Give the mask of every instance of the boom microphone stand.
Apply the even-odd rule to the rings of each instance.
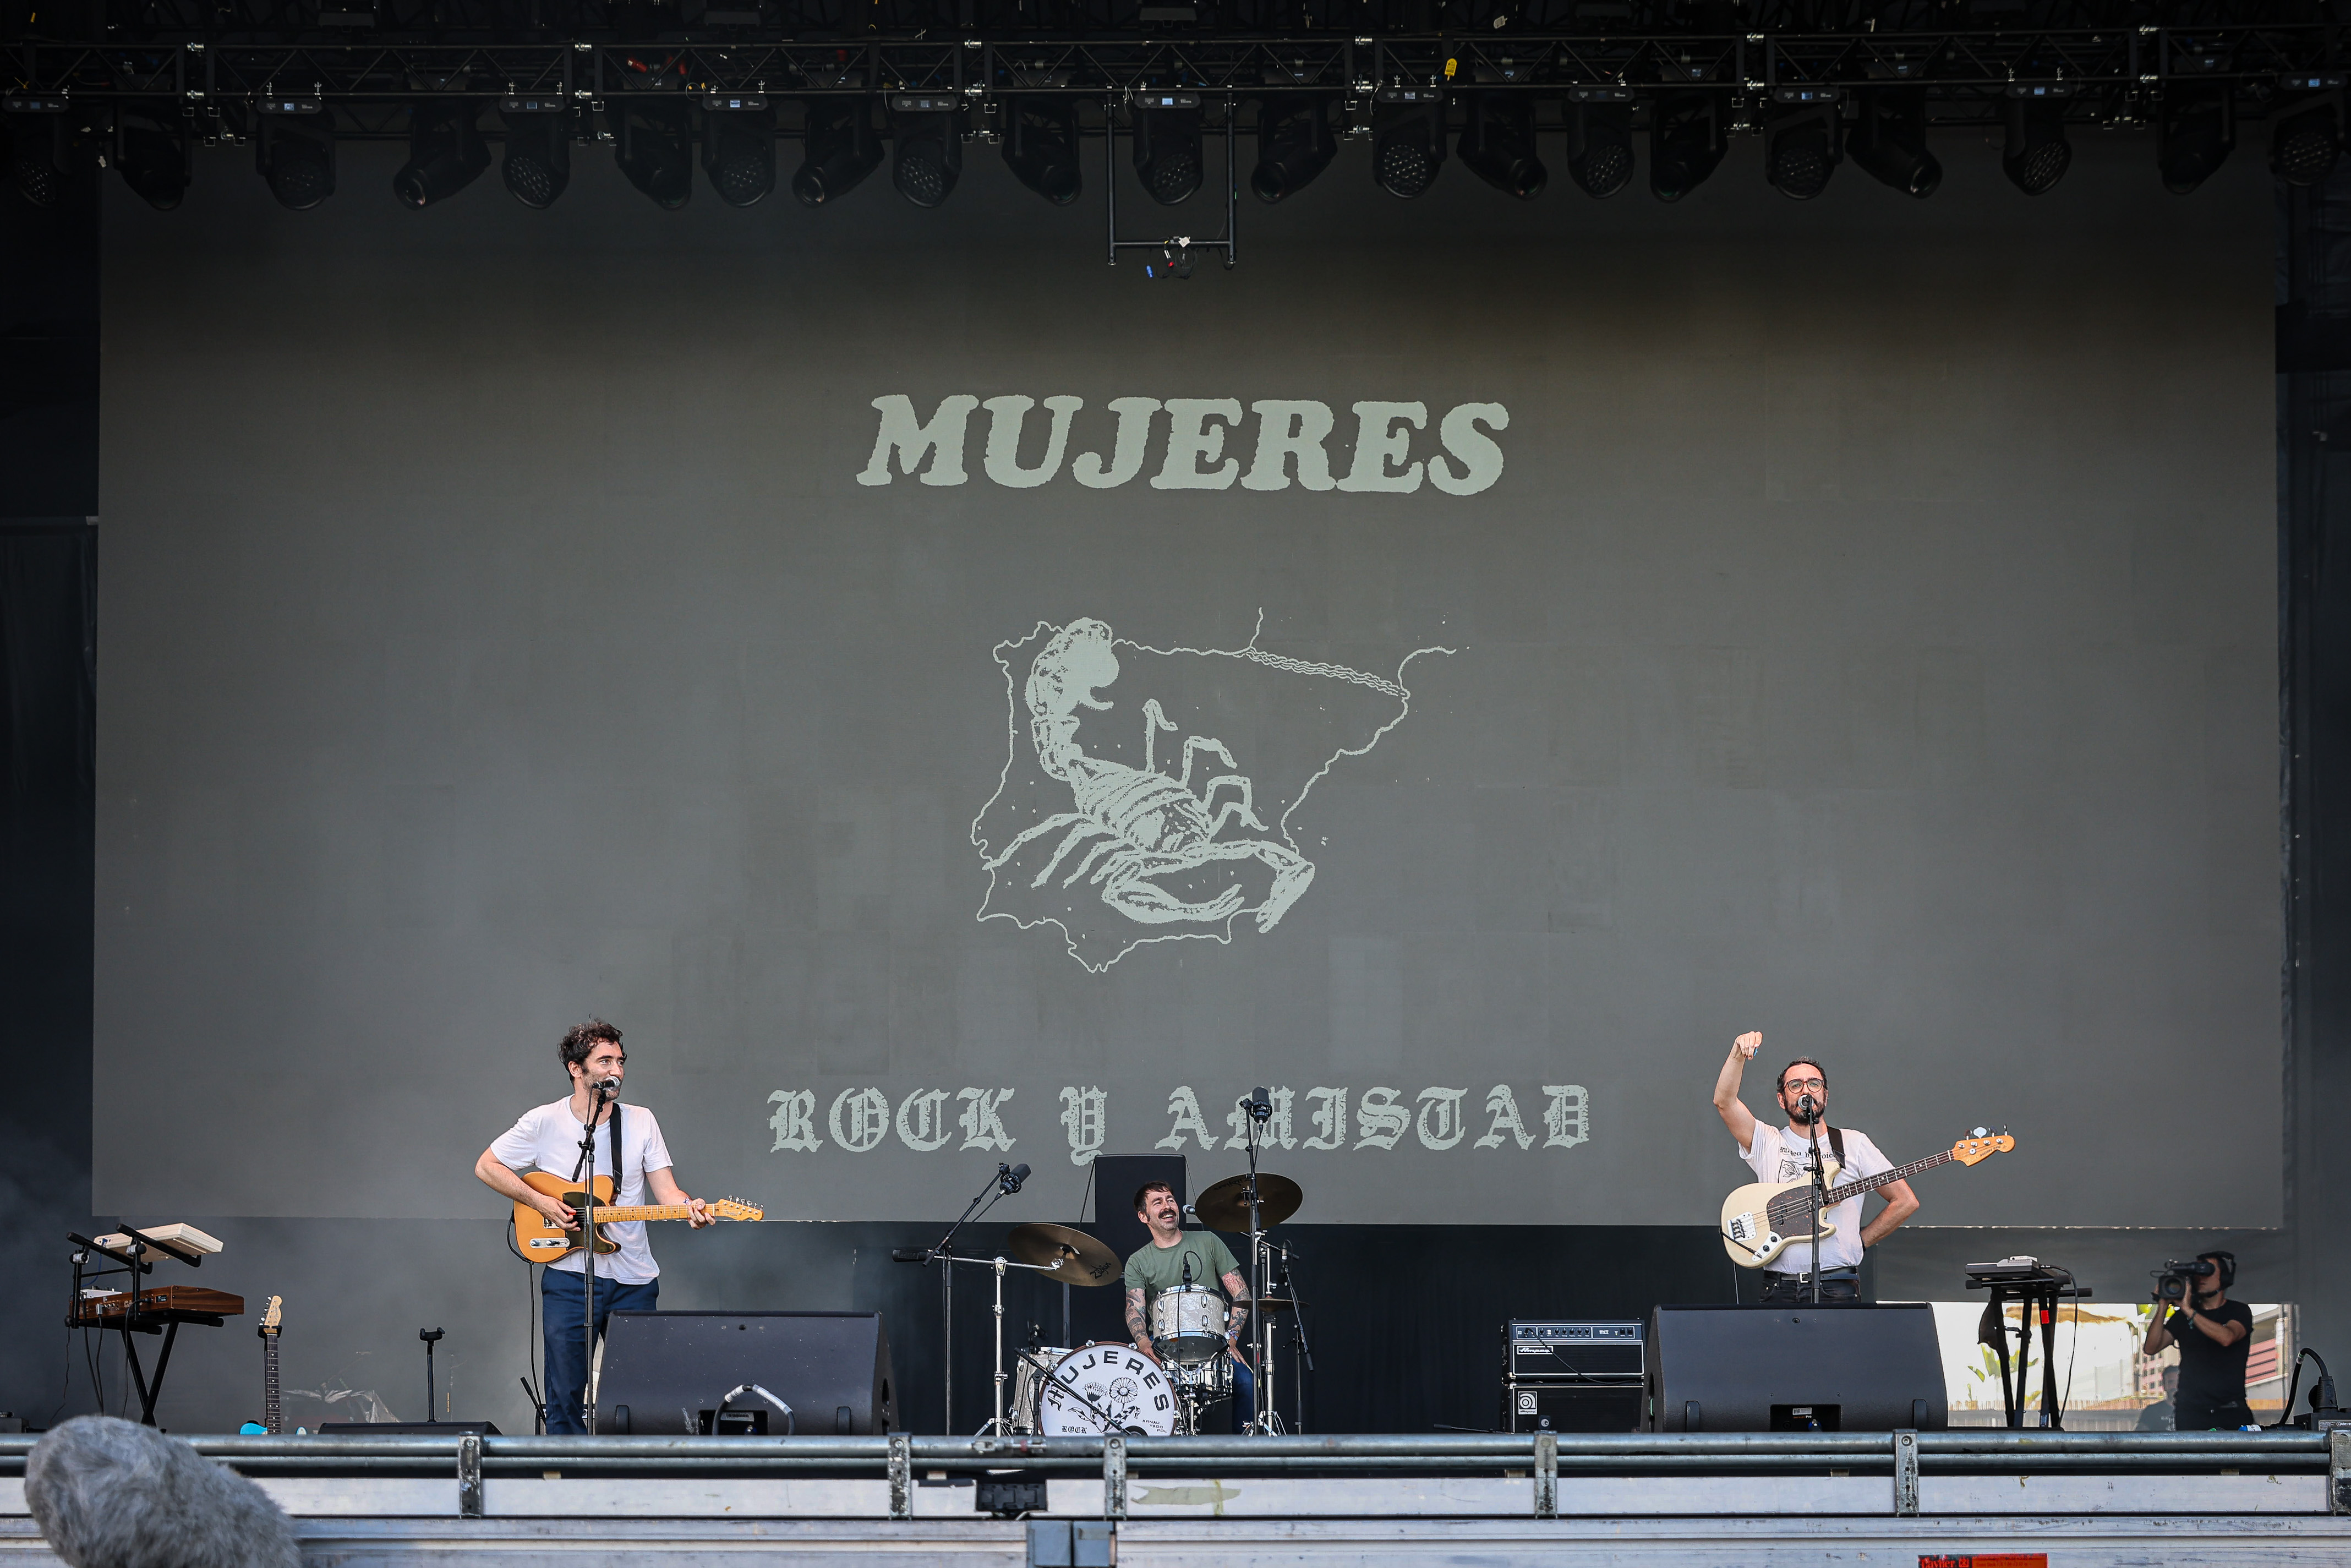
[[[995,1272],[995,1412],[987,1429],[999,1434],[1005,1430],[1002,1283],[1007,1268],[1027,1268],[1050,1273],[1060,1267],[1060,1260],[1050,1265],[1013,1264],[1000,1256],[991,1259],[959,1257],[950,1251],[955,1238],[964,1225],[983,1216],[999,1197],[1019,1192],[1030,1172],[1028,1164],[1014,1166],[999,1162],[997,1170],[936,1244],[924,1250],[901,1249],[893,1253],[894,1261],[942,1263],[944,1355],[943,1424],[948,1436],[956,1431],[952,1415],[953,1267],[956,1262],[991,1266]]]

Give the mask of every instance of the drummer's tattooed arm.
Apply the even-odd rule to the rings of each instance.
[[[1156,1354],[1148,1332],[1144,1313],[1144,1291],[1137,1286],[1126,1290],[1125,1322],[1133,1341],[1138,1350],[1156,1360]]]
[[[1228,1337],[1236,1342],[1246,1333],[1252,1298],[1247,1281],[1238,1271],[1223,1274],[1221,1281],[1231,1301],[1231,1319]]]

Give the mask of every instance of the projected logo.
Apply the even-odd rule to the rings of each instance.
[[[1144,942],[1204,937],[1229,943],[1233,923],[1246,915],[1259,933],[1271,931],[1310,887],[1316,866],[1290,831],[1290,821],[1314,785],[1343,759],[1364,756],[1408,715],[1411,695],[1402,679],[1413,658],[1451,648],[1418,648],[1400,662],[1394,680],[1339,665],[1301,661],[1259,650],[1256,632],[1243,649],[1155,648],[1116,638],[1104,622],[1084,618],[1059,627],[1047,622],[993,651],[1008,685],[1008,758],[998,789],[974,822],[971,836],[990,882],[977,918],[1059,926],[1073,956],[1097,973]]]

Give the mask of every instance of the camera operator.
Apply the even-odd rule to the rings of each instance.
[[[2234,1281],[2234,1256],[2216,1251],[2198,1257],[2199,1272],[2175,1267],[2164,1278],[2181,1281],[2178,1310],[2164,1312],[2168,1291],[2158,1284],[2155,1314],[2147,1332],[2143,1351],[2152,1357],[2176,1343],[2180,1353],[2179,1383],[2175,1398],[2175,1429],[2184,1432],[2241,1427],[2254,1423],[2246,1397],[2246,1376],[2252,1317],[2247,1305],[2226,1299],[2226,1287]]]

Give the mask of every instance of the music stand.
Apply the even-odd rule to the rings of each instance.
[[[2032,1331],[2036,1313],[2043,1336],[2043,1391],[2040,1426],[2050,1430],[2063,1431],[2063,1411],[2059,1404],[2053,1350],[2056,1311],[2060,1301],[2088,1299],[2094,1291],[2078,1284],[2068,1270],[2022,1258],[1967,1266],[1967,1290],[1984,1290],[1990,1294],[1979,1340],[1995,1352],[2001,1371],[2006,1427],[2022,1429]],[[2021,1304],[2016,1361],[2011,1380],[2005,1306],[2012,1301]]]

